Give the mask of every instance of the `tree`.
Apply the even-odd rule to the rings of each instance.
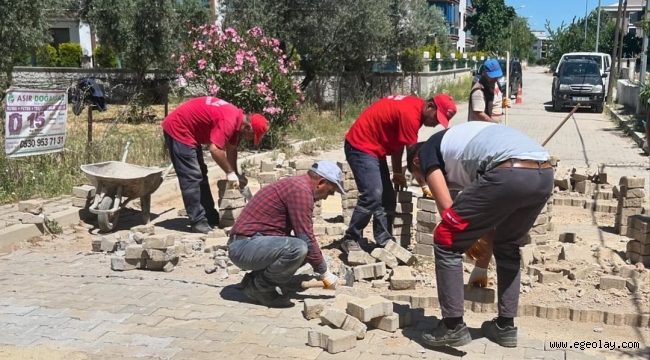
[[[47,15],[52,15],[52,9],[57,8],[58,0],[4,0],[2,4],[2,10],[0,14],[0,49],[4,50],[0,52],[0,99],[4,98],[6,89],[11,85],[13,67],[23,59],[25,54],[29,54],[42,45],[50,41],[51,37],[47,20]]]
[[[526,59],[533,53],[532,47],[536,41],[536,37],[532,33],[530,28],[529,28],[527,19],[522,17],[516,17],[511,24],[511,30],[509,36],[505,41],[507,41],[507,46],[501,49],[509,49],[512,56],[516,56],[520,59]]]
[[[132,69],[137,74],[138,90],[142,87],[145,74],[149,68],[155,65],[159,68],[168,69],[171,64],[169,57],[179,40],[178,28],[174,8],[175,0],[86,0],[87,16],[102,44],[114,48],[119,58],[125,62],[125,67]]]
[[[446,20],[442,12],[438,7],[429,5],[427,0],[396,0],[392,14],[395,24],[393,40],[391,47],[396,53],[400,53],[409,48],[419,48],[429,43],[434,38],[439,38],[448,43]]]
[[[476,41],[477,50],[496,53],[504,51],[503,46],[503,39],[509,38],[511,22],[515,19],[516,15],[515,9],[511,6],[506,6],[504,0],[473,0],[472,4],[475,10],[474,13],[466,17],[466,22],[465,31],[470,30]]]
[[[575,17],[570,24],[562,22],[558,28],[554,30],[550,28],[550,24],[547,20],[546,27],[552,46],[548,60],[549,68],[555,69],[561,57],[564,53],[575,52],[590,52],[595,50],[597,27],[597,12],[594,11],[585,18],[579,18]],[[611,53],[615,34],[615,19],[605,12],[601,12],[601,20],[599,44],[599,52]],[[585,20],[587,26],[585,38]],[[626,50],[624,46],[624,54]]]

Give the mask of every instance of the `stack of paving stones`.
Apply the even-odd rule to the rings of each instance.
[[[553,198],[551,195],[545,205],[536,219],[532,227],[529,231],[524,244],[531,244],[544,245],[548,243],[548,238],[547,234],[554,230],[552,219]]]
[[[341,196],[342,200],[342,210],[343,220],[345,225],[349,225],[353,211],[356,206],[357,201],[359,194],[353,174],[348,163],[346,162],[336,162],[342,171],[343,175],[343,186],[346,194]]]
[[[644,188],[645,184],[645,178],[632,176],[624,176],[619,181],[617,210],[615,220],[615,229],[617,234],[623,235],[627,234],[628,222],[629,217],[643,213],[643,207],[645,203],[645,192]]]
[[[240,192],[240,191],[232,187],[227,180],[219,180],[217,184],[219,192],[218,200],[219,216],[220,214],[219,227],[222,228],[232,227],[235,221],[241,213],[246,203],[244,196]]]
[[[297,159],[289,162],[289,167],[294,169],[295,171],[295,175],[302,175],[307,174],[307,172],[311,169],[312,165],[316,162],[314,159]]]
[[[411,232],[413,225],[413,196],[411,192],[407,191],[397,191],[396,194],[397,202],[393,224],[393,235],[396,242],[405,248],[409,248],[411,245]]]
[[[639,215],[635,215],[628,218],[626,236],[632,239],[627,243],[626,250],[626,258],[633,264],[642,263],[646,268],[650,268],[650,217]],[[643,190],[641,189],[631,190],[634,191]],[[628,194],[631,192],[628,189]]]
[[[95,187],[90,185],[82,185],[73,187],[72,192],[73,197],[72,198],[72,206],[80,208],[89,208],[96,193]]]
[[[276,164],[272,162],[264,160],[260,162],[259,172],[255,175],[259,183],[261,188],[269,184],[274,182],[280,178],[279,174],[276,170]]]
[[[433,256],[433,233],[434,229],[440,220],[436,203],[433,199],[427,198],[418,198],[417,203],[416,232],[415,241],[416,239],[416,244],[413,250],[415,254],[426,256]]]
[[[553,197],[553,204],[559,206],[570,206],[579,207],[591,210],[595,212],[616,213],[618,208],[616,200],[618,192],[618,187],[608,184],[608,176],[604,164],[599,164],[597,171],[580,170],[573,168],[569,170],[558,169],[555,173],[555,185],[557,194]]]
[[[19,212],[18,219],[22,224],[43,224],[45,219],[44,210],[44,205],[42,201],[34,199],[35,200],[30,200],[20,201],[18,204],[18,208]]]
[[[357,340],[365,339],[368,329],[378,329],[395,334],[399,329],[415,325],[417,321],[425,317],[423,309],[412,309],[408,303],[397,301],[392,301],[380,296],[370,296],[366,293],[359,293],[350,288],[337,290],[337,294],[334,300],[330,302],[326,302],[313,299],[305,299],[303,315],[308,319],[320,319],[322,325],[308,331],[308,346],[321,348],[332,354],[343,352],[352,349],[357,346]],[[343,290],[354,294],[339,293],[339,290]]]

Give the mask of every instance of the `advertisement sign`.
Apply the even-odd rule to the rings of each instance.
[[[63,90],[45,90],[11,89],[7,92],[6,101],[5,140],[5,155],[11,158],[59,152],[64,148],[66,135],[67,113],[67,92]]]

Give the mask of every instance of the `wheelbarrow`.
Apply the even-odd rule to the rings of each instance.
[[[172,167],[170,165],[167,169],[154,167],[146,167],[129,164],[125,162],[129,145],[134,141],[129,138],[121,161],[112,161],[82,165],[81,169],[86,175],[96,188],[96,194],[93,202],[89,209],[91,213],[97,215],[99,228],[103,232],[111,232],[118,222],[120,210],[133,200],[139,198],[140,202],[143,223],[147,224],[150,220],[151,196],[160,186]]]

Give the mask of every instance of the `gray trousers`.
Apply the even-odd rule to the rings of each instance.
[[[516,317],[520,290],[520,252],[525,236],[532,226],[552,193],[554,184],[553,169],[503,168],[495,168],[482,175],[458,195],[450,209],[443,215],[443,219],[434,232],[434,248],[438,295],[443,317],[461,317],[464,313],[464,290],[462,254],[470,248],[475,241],[493,229],[495,233],[493,250],[497,266],[498,296],[498,307],[499,315],[505,317]]]
[[[229,257],[233,264],[243,270],[252,270],[255,276],[254,281],[257,288],[261,291],[275,291],[275,287],[283,285],[289,282],[297,270],[304,263],[308,250],[306,242],[298,238],[275,236],[264,236],[259,234],[250,238],[233,241],[229,246],[228,251]]]

